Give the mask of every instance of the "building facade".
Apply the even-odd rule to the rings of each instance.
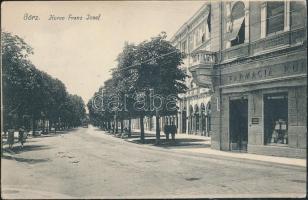
[[[200,55],[200,51],[211,51],[211,30],[213,25],[211,23],[211,8],[210,4],[204,4],[177,32],[170,40],[172,44],[186,54],[187,56],[181,68],[186,71],[189,78],[186,79],[186,85],[188,89],[186,93],[180,96],[180,99],[178,103],[179,111],[177,117],[177,123],[178,133],[195,134],[207,136],[210,136],[211,124],[211,90],[209,86],[200,86],[193,77],[189,69],[194,66],[204,62],[205,58]]]
[[[199,122],[194,122],[196,110],[200,112],[201,103],[194,111],[194,102],[208,103],[206,99],[210,98],[210,122],[211,148],[230,151],[240,151],[260,154],[297,157],[306,157],[307,117],[307,49],[306,5],[305,1],[293,1],[286,0],[273,2],[265,1],[215,1],[206,3],[188,22],[184,24],[171,41],[179,48],[188,54],[186,66],[193,79],[188,79],[187,84],[192,87],[179,103],[180,107],[179,121],[184,122],[182,113],[186,111],[186,131],[195,130]],[[183,130],[183,122],[179,128]],[[201,90],[206,91],[203,96]],[[194,45],[190,45],[193,39]],[[191,90],[197,90],[196,94]]]

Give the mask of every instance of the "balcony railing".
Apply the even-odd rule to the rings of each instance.
[[[232,59],[240,58],[244,58],[250,56],[261,54],[272,50],[276,48],[282,47],[286,47],[302,43],[306,40],[306,28],[302,27],[302,28],[297,29],[280,33],[268,36],[267,37],[250,43],[246,43],[229,48],[222,51],[222,60],[224,61]]]
[[[225,60],[233,59],[237,58],[246,57],[249,55],[249,45],[244,43],[245,44],[243,44],[236,46],[230,48],[223,51],[222,55],[222,59]]]
[[[216,61],[216,57],[214,53],[212,52],[210,52],[205,50],[201,50],[193,54],[192,55],[192,66],[207,64],[211,64],[210,65],[215,63]]]

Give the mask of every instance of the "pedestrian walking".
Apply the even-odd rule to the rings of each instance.
[[[169,134],[171,133],[170,130],[170,125],[165,125],[164,128],[164,132],[166,136],[166,141],[169,141]]]
[[[21,127],[19,130],[19,136],[18,134],[19,141],[21,144],[21,148],[23,148],[23,145],[25,141],[25,136],[24,135],[25,131],[24,127]]]
[[[7,141],[9,145],[9,148],[12,149],[14,142],[14,129],[9,129],[8,132],[8,136]]]
[[[170,124],[170,132],[172,137],[172,141],[175,142],[175,135],[177,131],[177,129],[176,125],[172,124],[171,126]]]

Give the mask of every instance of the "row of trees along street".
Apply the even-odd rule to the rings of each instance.
[[[85,105],[81,97],[74,95],[68,93],[64,84],[59,80],[36,68],[29,59],[29,55],[33,54],[33,50],[21,37],[3,31],[1,34],[2,57],[3,97],[3,127],[5,132],[9,129],[17,129],[24,126],[27,131],[32,129],[33,133],[39,129],[48,133],[52,128],[56,131],[78,126],[86,119],[86,114]]]
[[[173,46],[166,39],[166,35],[163,31],[161,34],[137,45],[133,44],[125,44],[122,52],[118,55],[117,60],[118,64],[112,71],[112,77],[104,83],[89,101],[87,104],[91,123],[118,134],[118,125],[120,122],[120,131],[123,132],[123,121],[128,119],[128,136],[131,137],[131,119],[140,118],[140,139],[143,144],[145,139],[143,121],[145,116],[155,116],[156,120],[156,142],[159,142],[160,136],[160,132],[159,125],[161,116],[176,114],[178,110],[172,110],[165,108],[168,103],[168,98],[171,96],[175,97],[174,101],[178,99],[178,94],[186,92],[187,88],[185,84],[186,72],[179,67],[183,64],[183,60],[185,55]],[[150,99],[151,92],[163,98],[161,109],[150,109],[151,103],[156,104]],[[136,102],[140,97],[145,99],[146,104],[145,109],[140,110],[136,109]],[[119,109],[107,109],[115,106]],[[99,101],[97,96],[100,96]]]

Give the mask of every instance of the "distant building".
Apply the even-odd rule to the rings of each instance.
[[[193,79],[187,79],[187,84],[190,88],[179,103],[180,111],[178,118],[178,123],[180,132],[205,134],[210,129],[211,148],[230,151],[240,151],[261,154],[297,157],[306,157],[307,117],[307,48],[306,5],[305,1],[290,1],[286,0],[273,2],[261,1],[214,1],[206,3],[192,18],[181,27],[171,40],[174,45],[189,55],[183,67],[192,75]],[[203,128],[204,120],[201,116],[207,116],[205,124],[208,128]]]

